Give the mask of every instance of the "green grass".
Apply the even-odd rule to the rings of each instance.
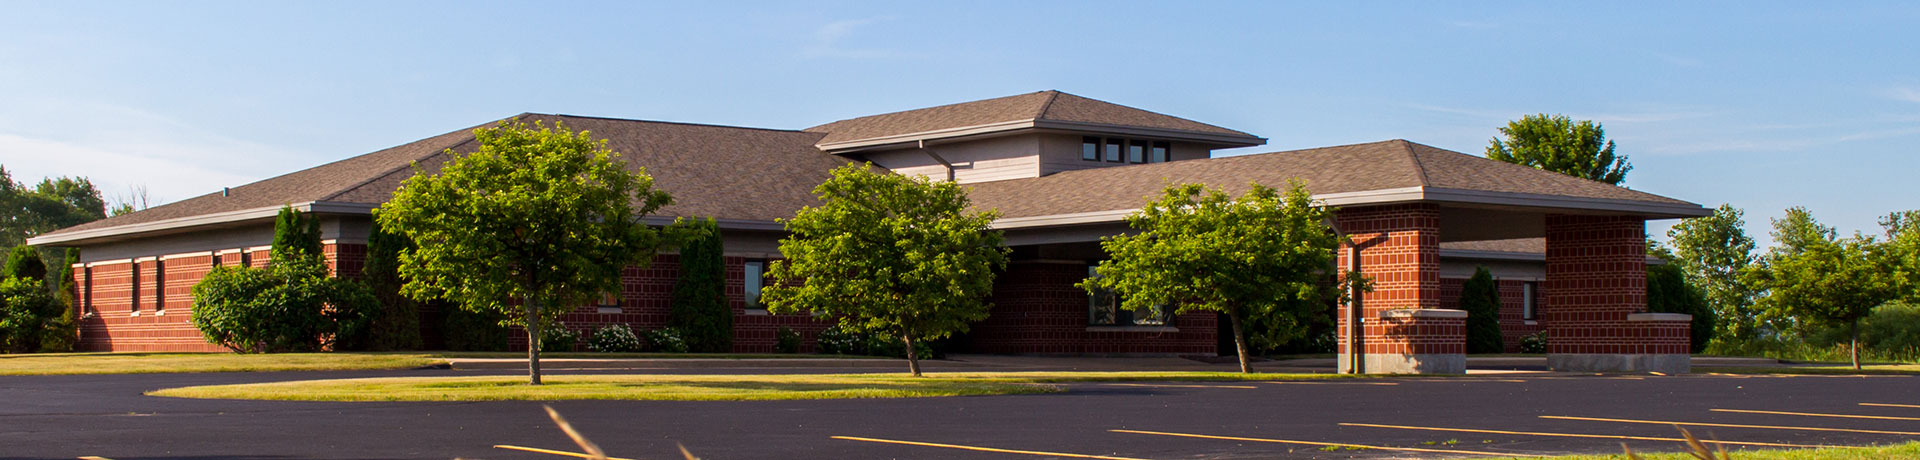
[[[173,388],[148,392],[154,396],[212,399],[249,399],[325,401],[486,401],[509,400],[760,400],[894,398],[1047,393],[1062,390],[1053,384],[1075,382],[1212,381],[1341,378],[1324,374],[1247,374],[1212,372],[1002,372],[994,373],[936,373],[920,379],[902,374],[744,375],[547,375],[545,385],[531,386],[520,376],[410,377],[318,380]]]
[[[0,375],[38,375],[235,372],[399,369],[413,368],[446,361],[427,354],[415,353],[298,353],[276,354],[190,353],[56,353],[49,354],[0,355]]]
[[[0,355],[0,375],[45,375],[294,371],[407,369],[446,362],[450,359],[503,358],[524,359],[525,353],[492,352],[283,353],[279,354],[191,353],[122,353],[63,353]],[[698,354],[676,353],[542,353],[543,358],[568,359],[886,359],[866,356],[799,354]]]
[[[1730,450],[1731,457],[1736,460],[1868,460],[1920,458],[1920,442],[1907,442],[1907,443],[1857,448],[1832,448],[1777,450],[1772,449],[1756,450]],[[1555,456],[1551,457],[1512,457],[1507,460],[1516,460],[1522,458],[1537,460],[1628,460],[1627,455],[1620,454]],[[1646,460],[1693,460],[1697,458],[1684,453],[1650,453],[1636,450],[1635,454]]]
[[[1856,371],[1850,364],[1838,363],[1823,363],[1815,365],[1745,367],[1741,366],[1694,366],[1693,373],[1761,374],[1839,375],[1920,375],[1920,364],[1863,364],[1862,369]]]

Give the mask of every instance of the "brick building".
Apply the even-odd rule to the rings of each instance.
[[[1548,330],[1552,365],[1568,369],[1684,369],[1688,330],[1682,317],[1644,313],[1644,221],[1705,215],[1707,211],[1692,203],[1399,140],[1218,158],[1213,150],[1264,145],[1266,140],[1248,133],[1054,91],[1042,92],[850,119],[798,131],[525,113],[518,118],[566,125],[604,139],[634,168],[644,167],[676,201],[647,221],[661,224],[682,216],[716,217],[723,233],[738,352],[770,352],[778,327],[793,327],[810,340],[825,325],[805,315],[770,315],[755,302],[767,259],[778,258],[779,219],[815,201],[810,192],[835,166],[865,160],[888,170],[969,184],[976,207],[1002,212],[996,224],[1015,254],[992,296],[996,309],[961,341],[970,351],[994,353],[1140,354],[1207,354],[1217,352],[1220,325],[1210,313],[1160,317],[1113,309],[1112,302],[1073,287],[1102,256],[1098,238],[1126,231],[1123,218],[1170,182],[1203,182],[1241,194],[1250,182],[1277,185],[1301,179],[1318,199],[1338,208],[1335,227],[1354,241],[1339,254],[1342,267],[1361,269],[1375,280],[1377,289],[1337,312],[1342,367],[1374,372],[1451,372],[1464,366],[1463,316],[1454,307],[1462,280],[1483,265],[1497,276],[1503,301],[1502,327],[1511,348],[1526,334]],[[320,216],[327,260],[339,276],[356,276],[363,260],[369,216],[418,165],[432,172],[454,152],[477,149],[471,129],[461,130],[37,237],[31,244],[82,248],[82,263],[75,267],[84,349],[122,351],[215,351],[188,322],[192,286],[212,265],[265,264],[273,214],[284,204]],[[578,308],[564,319],[570,327],[584,329],[617,322],[650,329],[664,325],[678,260],[668,253],[646,268],[630,268],[619,296]]]

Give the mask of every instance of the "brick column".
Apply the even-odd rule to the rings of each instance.
[[[1373,280],[1373,291],[1362,295],[1360,368],[1367,373],[1464,373],[1464,330],[1451,328],[1451,313],[1415,311],[1440,309],[1439,254],[1439,207],[1430,203],[1341,209],[1336,216],[1340,230],[1347,235],[1351,243],[1341,248],[1338,256],[1340,271],[1351,267],[1351,248],[1358,248],[1361,271]],[[1350,335],[1351,304],[1342,304],[1336,319],[1340,370],[1347,373],[1354,365]]]
[[[1687,373],[1689,364],[1684,315],[1641,315],[1646,309],[1645,224],[1641,217],[1550,215],[1546,219],[1546,278],[1547,308],[1543,310],[1548,333],[1549,367],[1556,370],[1603,372],[1650,371]],[[1676,321],[1681,323],[1678,340],[1673,337]]]

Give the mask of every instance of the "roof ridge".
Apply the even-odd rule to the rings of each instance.
[[[1431,181],[1427,173],[1425,165],[1413,147],[1412,142],[1405,139],[1396,139],[1404,150],[1407,156],[1413,163],[1422,187],[1427,187],[1431,186]]]
[[[1044,119],[1046,115],[1050,110],[1052,105],[1059,97],[1063,92],[1056,90],[1046,90],[1042,92],[1049,93],[1049,97],[1040,107],[1039,111],[1034,115],[1033,119],[1037,120]]]
[[[713,127],[796,133],[809,133],[808,131],[793,129],[767,128],[703,123],[625,118],[599,116],[579,115],[552,113],[540,113],[528,112],[521,115],[538,115],[560,117],[617,121],[649,123],[670,124],[688,126]]]

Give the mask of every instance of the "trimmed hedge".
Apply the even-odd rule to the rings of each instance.
[[[1474,275],[1465,282],[1459,304],[1461,309],[1467,311],[1466,332],[1467,352],[1473,354],[1504,353],[1504,345],[1499,323],[1500,303],[1498,287],[1490,272],[1484,267],[1477,267]]]

